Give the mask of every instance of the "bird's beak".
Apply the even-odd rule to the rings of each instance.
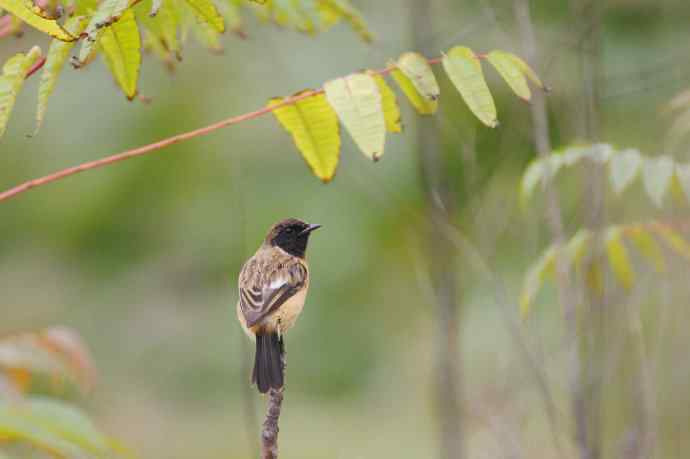
[[[322,225],[318,224],[309,224],[300,234],[302,235],[311,233],[313,231],[322,227]]]

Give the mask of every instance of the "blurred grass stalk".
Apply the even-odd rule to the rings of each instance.
[[[420,117],[417,126],[417,143],[419,171],[426,197],[427,217],[430,221],[426,244],[428,263],[434,297],[428,299],[435,302],[436,337],[435,350],[436,356],[434,394],[436,411],[440,426],[441,459],[457,459],[463,456],[463,440],[459,394],[461,383],[458,370],[461,364],[458,339],[459,319],[455,262],[455,247],[443,229],[452,223],[452,217],[456,211],[455,201],[449,189],[448,168],[441,164],[442,159],[438,139],[440,132],[434,118]],[[425,52],[433,43],[424,43],[424,37],[432,36],[433,29],[429,2],[410,0],[411,28],[413,35],[413,49]]]

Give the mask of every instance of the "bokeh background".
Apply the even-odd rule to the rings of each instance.
[[[162,150],[152,155],[80,175],[22,195],[0,205],[0,332],[66,324],[80,331],[92,351],[98,371],[97,387],[84,402],[101,427],[147,458],[245,458],[254,455],[265,402],[250,388],[248,363],[253,349],[235,321],[236,277],[244,259],[254,252],[271,223],[290,215],[325,225],[312,239],[309,254],[313,280],[304,315],[288,337],[288,383],[281,425],[282,458],[436,457],[439,449],[439,427],[434,392],[436,313],[429,278],[427,199],[421,174],[417,132],[420,119],[400,97],[406,130],[388,139],[384,160],[372,165],[345,136],[336,180],[325,186],[312,176],[290,139],[270,115]],[[523,53],[511,1],[433,0],[429,2],[432,28],[419,37],[408,1],[357,2],[377,40],[365,45],[345,24],[315,38],[261,23],[246,14],[248,39],[224,36],[225,53],[216,56],[194,43],[184,49],[184,60],[172,75],[152,57],[145,60],[139,88],[153,102],[125,101],[100,61],[79,73],[68,68],[58,84],[41,134],[32,138],[37,78],[28,80],[0,149],[0,182],[4,189],[26,179],[173,135],[261,107],[270,96],[286,95],[362,68],[380,68],[404,51],[419,50],[431,57],[460,43],[482,52],[497,48]],[[474,246],[474,255],[459,247],[453,258],[460,326],[457,330],[463,438],[468,457],[555,457],[549,424],[531,366],[519,350],[525,342],[534,352],[556,400],[557,430],[570,432],[567,355],[564,350],[562,312],[548,284],[526,323],[517,320],[517,300],[525,271],[550,241],[539,196],[525,212],[518,205],[517,186],[526,166],[534,156],[530,111],[488,67],[487,78],[496,98],[501,125],[493,131],[478,125],[440,71],[443,95],[434,123],[440,140],[441,163],[456,205],[451,224]],[[661,109],[679,91],[690,86],[689,33],[690,3],[666,0],[610,1],[603,12],[598,131],[600,140],[654,155],[664,153],[664,137],[672,120]],[[664,276],[642,269],[635,292],[617,298],[618,303],[639,305],[654,379],[657,458],[683,458],[690,445],[688,265],[678,260]],[[548,97],[552,142],[557,148],[579,141],[576,118],[581,102],[578,66],[581,51],[574,33],[576,17],[566,1],[530,1],[541,60],[537,70],[552,89]],[[613,333],[610,340],[622,350],[613,356],[603,398],[605,457],[620,457],[635,399],[631,383],[638,373],[622,339]],[[612,223],[684,215],[688,206],[671,201],[663,211],[655,210],[639,189],[608,204],[607,220]],[[585,177],[576,173],[558,185],[568,235],[582,226],[587,207]],[[31,32],[19,40],[3,40],[1,59],[45,39]],[[496,275],[488,276],[477,253]]]

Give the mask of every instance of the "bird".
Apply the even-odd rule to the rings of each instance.
[[[256,253],[244,263],[238,278],[239,299],[237,303],[237,316],[243,330],[255,343],[255,355],[251,383],[256,385],[260,393],[265,394],[271,389],[280,389],[284,386],[285,350],[283,336],[295,323],[297,318],[302,311],[309,286],[309,269],[305,256],[310,234],[322,226],[318,224],[310,224],[295,218],[287,218],[273,225]]]

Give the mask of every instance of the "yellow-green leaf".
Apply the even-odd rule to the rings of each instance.
[[[424,115],[429,115],[433,114],[437,111],[438,105],[437,100],[430,100],[424,97],[419,93],[410,79],[406,76],[397,68],[393,68],[390,74],[395,81],[419,114]]]
[[[368,73],[372,75],[377,85],[382,98],[382,104],[387,132],[398,133],[402,132],[401,116],[399,106],[395,94],[382,76],[369,71]]]
[[[513,54],[508,53],[508,56],[522,72],[531,81],[538,87],[545,90],[545,86],[536,73],[522,58]]]
[[[625,229],[625,234],[635,245],[642,255],[646,257],[654,266],[657,271],[661,273],[665,272],[666,266],[663,254],[657,242],[645,227],[630,227]]]
[[[31,399],[19,401],[0,400],[0,436],[16,442],[22,442],[47,452],[57,457],[122,457],[113,446],[112,440],[96,429],[87,416],[77,409],[65,403],[42,397],[35,397]]]
[[[181,51],[178,36],[178,30],[180,23],[180,10],[179,6],[175,0],[165,0],[157,9],[155,17],[150,16],[146,11],[154,8],[154,2],[144,2],[144,8],[139,10],[141,12],[139,18],[149,32],[151,36],[155,38],[163,48],[177,57]]]
[[[362,73],[356,73],[345,77],[332,80],[325,83],[324,88],[327,99],[336,112],[339,118],[350,134],[357,145],[368,158],[377,161],[382,155],[384,150],[386,127],[382,105],[382,98],[375,80],[372,76]]]
[[[194,22],[192,25],[192,31],[197,40],[206,47],[206,48],[215,53],[223,53],[223,46],[220,39],[221,35],[212,26],[205,22]]]
[[[211,25],[216,31],[221,33],[225,31],[225,26],[223,17],[215,6],[211,0],[185,0],[199,18]]]
[[[528,202],[537,186],[542,181],[544,174],[544,162],[540,160],[534,160],[528,167],[523,175],[520,186],[520,192],[521,200],[524,206]]]
[[[54,89],[59,75],[63,68],[69,56],[70,52],[74,47],[77,42],[66,42],[58,40],[53,40],[50,45],[41,78],[38,93],[38,104],[36,118],[36,126],[34,134],[38,132],[43,122],[47,108],[48,100]],[[74,35],[79,35],[84,29],[87,22],[84,16],[70,17],[65,24],[65,29],[70,33]]]
[[[644,186],[651,199],[657,207],[662,207],[664,198],[671,185],[674,172],[674,164],[673,160],[666,156],[658,156],[660,157],[646,159],[642,166],[642,171]]]
[[[487,54],[487,60],[491,63],[517,96],[525,100],[530,100],[531,96],[531,92],[522,69],[518,64],[512,54],[498,50],[494,50]]]
[[[675,169],[675,173],[678,181],[689,203],[690,201],[690,164],[676,164]]]
[[[79,65],[84,65],[91,60],[92,56],[96,49],[95,46],[101,35],[110,25],[118,20],[122,14],[130,5],[130,0],[104,0],[98,5],[97,9],[91,18],[84,32],[86,35],[81,46],[78,61]]]
[[[552,274],[554,269],[557,250],[555,246],[550,246],[544,253],[529,269],[525,278],[520,298],[520,313],[524,318],[530,313],[531,306],[546,277]]]
[[[498,123],[495,104],[485,80],[479,60],[470,48],[457,46],[451,49],[443,58],[443,65],[446,72],[468,106],[478,119],[490,127],[496,127]]]
[[[75,41],[78,37],[71,34],[67,31],[54,20],[45,18],[38,14],[27,6],[26,0],[0,0],[0,7],[35,28],[53,37],[63,41]]]
[[[634,285],[635,279],[635,275],[625,246],[622,239],[622,231],[620,227],[613,227],[606,231],[605,242],[609,263],[614,274],[622,285],[628,289]]]
[[[318,8],[320,12],[321,22],[327,27],[335,23],[341,18],[345,20],[350,26],[360,37],[364,41],[368,43],[373,42],[373,36],[369,30],[367,25],[360,12],[347,0],[316,0],[318,3]]]
[[[27,73],[33,64],[41,58],[41,51],[39,47],[35,46],[26,54],[20,53],[13,56],[4,63],[0,80],[0,137],[2,137],[5,131],[18,94],[23,86]]]
[[[396,63],[397,68],[409,79],[420,94],[429,101],[433,101],[437,100],[440,94],[440,89],[432,70],[426,58],[418,53],[412,52],[408,52],[401,55],[398,59]]]
[[[103,53],[107,64],[116,81],[129,100],[133,99],[137,93],[137,85],[141,61],[141,46],[139,30],[132,10],[128,9],[124,12],[119,20],[106,28],[101,37],[100,41]]]
[[[565,154],[551,154],[545,158],[534,160],[528,167],[522,178],[520,188],[520,192],[522,204],[526,205],[529,200],[532,196],[537,185],[545,181],[550,181],[557,174],[561,167],[567,164],[567,158]]]
[[[273,112],[279,122],[292,136],[295,143],[305,160],[316,176],[324,182],[329,182],[334,176],[339,161],[340,139],[337,115],[328,102],[324,94],[316,94],[300,101],[274,109]],[[283,103],[284,98],[273,98],[267,106],[272,107]]]
[[[573,267],[578,268],[580,263],[588,248],[593,236],[591,231],[583,228],[578,231],[568,242],[565,248],[565,252],[568,258],[568,261]]]
[[[668,245],[670,249],[689,260],[690,260],[690,245],[683,237],[679,235],[677,231],[671,227],[666,225],[657,224],[652,227],[652,230],[662,238],[664,242]]]
[[[642,159],[638,150],[628,149],[613,155],[609,163],[609,178],[613,189],[616,194],[619,194],[627,188],[632,183],[639,173],[640,168],[642,164]]]

